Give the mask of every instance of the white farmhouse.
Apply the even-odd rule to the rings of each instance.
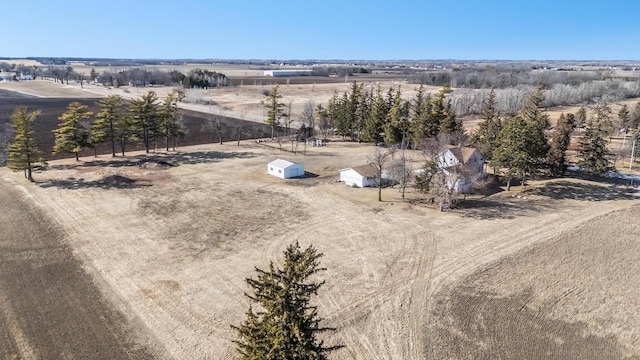
[[[278,159],[273,161],[268,164],[268,174],[284,179],[302,176],[305,175],[304,165],[297,163],[292,162],[287,160]]]
[[[339,170],[340,176],[340,181],[345,183],[350,186],[357,187],[369,187],[377,185],[378,177],[378,170],[372,165],[368,164],[351,168],[347,168]]]
[[[484,170],[484,166],[485,160],[478,150],[472,147],[450,146],[447,149],[439,153],[437,158],[438,166],[448,178],[447,181],[449,188],[461,193],[468,191],[474,183],[480,178],[485,175]]]

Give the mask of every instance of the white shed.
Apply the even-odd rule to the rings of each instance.
[[[268,164],[268,174],[284,179],[302,176],[305,174],[304,165],[297,163],[292,162],[287,160],[278,159],[273,161]]]
[[[350,186],[359,187],[368,187],[377,185],[378,175],[378,170],[372,165],[369,164],[365,165],[339,170],[340,174],[340,181],[345,183]]]

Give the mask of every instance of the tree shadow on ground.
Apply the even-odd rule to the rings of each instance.
[[[634,199],[633,190],[625,186],[616,179],[616,181],[610,181],[594,183],[593,184],[564,181],[551,182],[542,187],[523,190],[522,194],[543,196],[558,200],[571,200],[594,201],[625,200],[629,200]]]
[[[76,190],[90,188],[94,188],[109,189],[113,188],[122,189],[128,189],[153,186],[150,181],[133,179],[119,175],[111,175],[97,180],[86,180],[82,178],[70,178],[62,180],[51,180],[47,182],[43,182],[39,183],[39,186],[45,188],[53,187],[70,190]]]
[[[476,199],[467,199],[458,203],[453,211],[459,214],[463,217],[482,220],[503,219],[513,219],[529,215],[533,212],[538,212],[553,208],[550,204],[539,201],[524,199],[514,199],[514,201],[500,200]]]
[[[82,167],[100,166],[109,167],[116,167],[139,166],[145,163],[159,163],[168,166],[176,166],[188,164],[204,164],[217,162],[224,159],[243,158],[251,158],[257,156],[251,152],[229,152],[207,151],[200,151],[198,152],[160,153],[153,153],[141,155],[113,158],[110,160],[103,160],[97,159],[88,161],[78,162],[74,164],[58,165],[51,165],[48,169],[59,170],[63,170],[76,169]]]

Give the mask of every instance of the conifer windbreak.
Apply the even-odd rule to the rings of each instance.
[[[155,143],[155,137],[159,131],[161,116],[159,110],[159,105],[155,103],[158,99],[157,95],[154,91],[150,91],[138,99],[131,100],[129,108],[128,121],[129,119],[129,128],[131,132],[133,140],[144,143],[146,152],[148,154],[152,143]]]
[[[46,163],[42,157],[41,153],[38,149],[33,136],[33,125],[37,116],[42,112],[36,111],[29,112],[25,106],[18,106],[11,115],[12,127],[15,133],[14,139],[8,148],[8,158],[7,164],[10,169],[17,171],[21,170],[25,171],[25,177],[33,183],[32,170],[34,163],[40,163],[41,166],[46,166]]]
[[[55,136],[55,142],[53,150],[53,154],[67,153],[74,154],[77,161],[78,159],[78,154],[84,146],[88,145],[89,136],[87,129],[83,126],[83,122],[91,117],[93,113],[89,111],[87,106],[77,102],[73,102],[68,105],[67,111],[58,117],[60,121],[59,127],[53,131]]]
[[[107,98],[101,100],[97,103],[101,110],[96,115],[96,119],[91,128],[92,132],[92,143],[96,144],[109,141],[111,143],[112,155],[114,158],[116,153],[115,146],[116,142],[119,140],[123,119],[123,102],[121,97],[117,95],[111,95]]]
[[[302,250],[297,242],[288,246],[284,253],[284,265],[282,269],[277,267],[271,262],[267,272],[256,267],[257,279],[247,278],[247,282],[253,294],[246,294],[252,304],[248,310],[245,321],[238,327],[232,326],[237,332],[239,339],[235,342],[242,359],[326,359],[326,355],[336,347],[325,347],[317,337],[318,333],[333,329],[321,328],[317,308],[311,304],[311,297],[317,294],[324,281],[315,281],[310,278],[325,269],[320,267],[319,259],[322,255],[312,246]]]

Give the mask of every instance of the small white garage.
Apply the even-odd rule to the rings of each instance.
[[[339,170],[340,176],[340,181],[345,183],[350,186],[357,187],[366,187],[377,186],[378,174],[378,170],[372,165],[369,164],[365,165]]]
[[[273,161],[268,164],[268,174],[284,179],[299,177],[305,175],[304,165],[299,163],[295,163],[287,160],[278,159]]]

